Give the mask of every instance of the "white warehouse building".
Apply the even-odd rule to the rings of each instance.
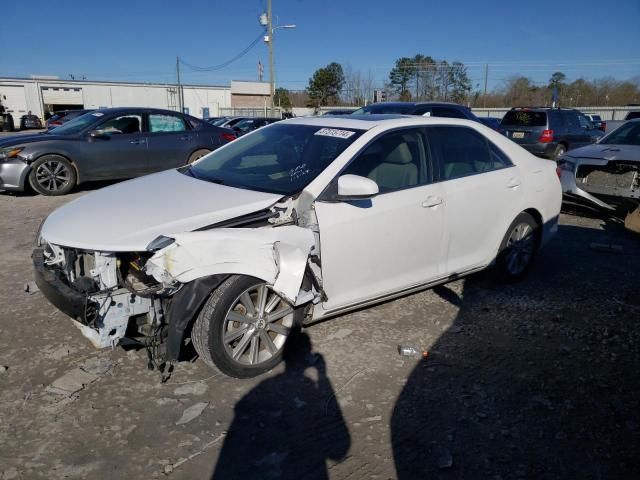
[[[16,125],[22,116],[30,112],[44,120],[52,113],[63,110],[78,109],[93,109],[113,107],[149,107],[178,110],[180,103],[179,90],[176,84],[72,80],[65,80],[54,77],[43,77],[32,76],[32,78],[0,78],[0,99],[7,112],[12,114]],[[200,118],[222,115],[235,106],[239,107],[268,105],[269,93],[268,82],[232,81],[230,86],[181,85],[184,112]]]

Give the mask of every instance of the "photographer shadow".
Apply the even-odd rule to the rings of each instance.
[[[234,416],[211,479],[225,479],[238,478],[249,479],[290,478],[323,479],[328,478],[327,461],[339,462],[344,459],[350,447],[350,436],[331,384],[326,375],[326,366],[322,355],[312,352],[311,342],[307,333],[297,333],[295,338],[290,338],[285,347],[284,356],[285,368],[284,372],[263,381],[236,403]]]

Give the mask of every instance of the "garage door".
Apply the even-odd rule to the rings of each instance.
[[[25,94],[23,86],[3,85],[0,88],[0,95],[2,98],[2,102],[5,107],[6,111],[12,115],[14,119],[14,123],[18,123],[19,118],[27,113],[26,100]]]
[[[43,104],[48,105],[76,105],[83,106],[82,88],[45,87],[42,87]]]

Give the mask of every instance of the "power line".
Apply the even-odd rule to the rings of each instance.
[[[194,65],[184,61],[183,59],[180,59],[180,63],[189,68],[195,71],[202,72],[210,72],[220,70],[226,67],[232,63],[236,61],[248,53],[264,36],[264,32],[261,32],[246,48],[236,55],[229,60],[217,65],[206,67],[202,67]]]

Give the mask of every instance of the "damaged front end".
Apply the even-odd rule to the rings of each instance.
[[[617,207],[637,202],[640,198],[640,162],[620,160],[580,159],[564,159],[559,162],[559,166],[563,172],[562,180],[564,193],[569,195],[587,200],[605,209],[613,210]]]
[[[75,320],[75,324],[97,348],[112,347],[126,339],[132,339],[146,346],[152,365],[158,366],[177,360],[188,328],[209,295],[230,275],[245,275],[262,279],[279,295],[294,307],[321,299],[321,285],[317,228],[298,219],[289,199],[267,210],[238,220],[190,232],[160,236],[150,243],[145,252],[94,252],[51,244],[42,239],[32,255],[37,285],[53,305]]]

